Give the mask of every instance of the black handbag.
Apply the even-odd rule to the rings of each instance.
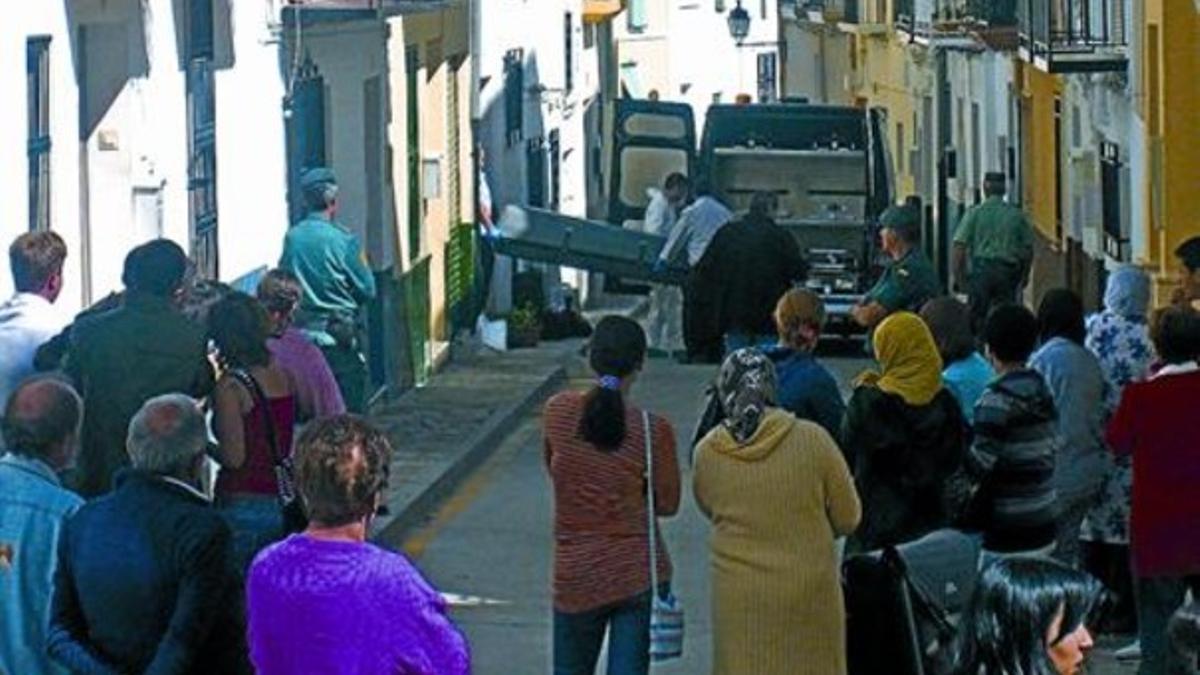
[[[293,463],[290,456],[283,456],[278,445],[277,433],[270,413],[268,400],[257,381],[247,371],[240,369],[232,369],[231,373],[241,384],[249,390],[261,415],[268,439],[276,481],[277,495],[280,504],[284,535],[301,532],[308,527],[308,518],[302,503],[296,492]]]

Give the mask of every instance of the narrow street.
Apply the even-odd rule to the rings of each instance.
[[[439,589],[453,596],[455,618],[468,637],[473,650],[474,672],[480,675],[531,675],[548,672],[551,648],[549,579],[552,551],[552,505],[550,488],[541,459],[541,434],[537,415],[529,415],[518,425],[490,460],[444,504],[428,525],[403,542],[406,550]],[[695,422],[704,385],[713,372],[710,367],[680,366],[664,361],[651,361],[634,392],[637,402],[667,416],[675,424],[684,474],[684,496],[678,516],[663,523],[675,569],[675,589],[688,610],[685,657],[658,668],[656,672],[698,675],[709,672],[711,641],[709,609],[708,527],[692,500],[685,445]],[[870,363],[866,359],[843,356],[824,360],[845,388],[853,376]],[[1129,675],[1135,670],[1116,666],[1100,653],[1091,672],[1101,675]],[[572,372],[571,386],[584,387],[590,382],[578,365]]]

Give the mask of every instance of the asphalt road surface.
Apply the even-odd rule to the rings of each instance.
[[[404,541],[404,548],[439,589],[451,596],[455,620],[470,639],[475,673],[482,675],[536,675],[550,672],[551,601],[549,588],[552,550],[552,505],[550,487],[542,462],[540,425],[536,412],[523,420],[491,458],[432,517],[428,525]],[[674,588],[687,610],[687,632],[684,658],[656,667],[654,672],[699,675],[710,671],[711,644],[708,527],[692,500],[686,449],[700,406],[704,384],[714,373],[713,367],[682,366],[666,361],[651,361],[633,392],[637,403],[669,418],[675,425],[683,470],[684,494],[679,514],[662,525],[675,566]],[[824,360],[845,387],[851,378],[870,363],[844,348],[841,356]],[[1134,673],[1132,667],[1118,667],[1103,653],[1097,653],[1090,673],[1122,675]],[[568,386],[585,387],[591,382],[583,372],[577,372]]]

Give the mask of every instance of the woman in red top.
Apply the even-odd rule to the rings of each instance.
[[[612,316],[600,320],[591,339],[590,362],[599,382],[587,392],[569,391],[556,395],[544,406],[544,456],[553,485],[555,505],[554,614],[554,675],[592,675],[604,637],[608,631],[609,659],[608,672],[635,675],[648,672],[650,593],[645,434],[642,411],[626,400],[646,357],[646,338],[640,326],[630,319]],[[664,418],[650,415],[656,515],[675,515],[680,500],[680,477],[673,428]],[[657,542],[659,591],[664,594],[672,572],[667,552],[660,538]]]
[[[1200,314],[1188,307],[1171,307],[1158,316],[1154,339],[1156,348],[1165,365],[1148,381],[1129,384],[1123,393],[1120,405],[1108,428],[1107,441],[1117,455],[1133,455],[1133,492],[1131,522],[1132,565],[1137,579],[1138,628],[1143,657],[1139,674],[1150,675],[1191,671],[1171,670],[1184,664],[1169,664],[1172,659],[1165,638],[1168,621],[1183,601],[1188,586],[1200,597],[1200,428],[1195,421],[1196,407],[1200,397],[1200,372],[1196,360],[1200,353]]]
[[[254,298],[242,293],[234,293],[221,300],[213,309],[209,318],[209,332],[218,349],[222,373],[213,392],[213,425],[218,440],[217,459],[221,466],[216,485],[216,499],[233,532],[233,565],[238,575],[244,575],[257,552],[284,535],[276,482],[274,452],[285,458],[291,454],[295,414],[293,393],[286,374],[272,362],[267,345],[269,322],[265,309]],[[265,412],[259,400],[251,379],[265,398]]]

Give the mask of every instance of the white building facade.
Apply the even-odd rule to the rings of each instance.
[[[776,101],[780,92],[780,21],[778,0],[630,0],[623,16],[614,22],[623,94],[633,98],[654,98],[689,103],[696,114],[698,131],[702,130],[707,108],[714,103],[734,103],[741,94],[755,101]],[[749,31],[740,43],[731,36],[729,16],[739,8],[749,16]]]
[[[612,72],[612,6],[591,0],[491,0],[476,3],[478,89],[476,139],[486,158],[483,169],[497,213],[508,204],[545,208],[581,218],[597,215],[604,199],[605,110],[615,94],[615,79]],[[586,293],[587,274],[564,269],[560,279]]]
[[[69,244],[63,307],[71,312],[120,287],[121,264],[128,249],[152,238],[167,237],[179,242],[209,274],[229,281],[277,259],[287,222],[284,122],[280,109],[286,86],[280,68],[275,2],[80,0],[70,3],[24,3],[0,25],[0,85],[24,105],[11,105],[0,126],[0,239],[7,242],[28,229],[52,228]],[[11,292],[9,274],[0,275],[0,296]]]

